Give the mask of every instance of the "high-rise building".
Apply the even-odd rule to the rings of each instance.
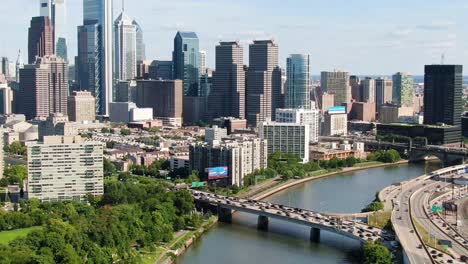
[[[206,59],[206,55],[207,55],[206,51],[200,51],[199,55],[200,63],[200,74],[205,74],[207,69]]]
[[[260,123],[259,130],[260,138],[267,140],[268,144],[268,156],[276,152],[280,152],[289,154],[293,154],[297,156],[305,163],[309,161],[310,127],[309,125],[297,123],[288,123],[266,122]]]
[[[347,135],[347,118],[346,107],[344,106],[334,106],[336,107],[329,108],[327,113],[325,113],[324,135],[326,136]]]
[[[213,74],[213,84],[212,84],[208,99],[208,109],[212,118],[226,116],[230,116],[243,119],[245,115],[245,73],[243,67],[243,48],[239,42],[220,42],[220,44],[216,46],[216,70]]]
[[[322,92],[334,93],[334,102],[335,106],[343,105],[341,104],[351,102],[351,88],[349,82],[349,73],[342,71],[336,71],[332,72],[321,72],[321,86]]]
[[[18,53],[18,55],[16,63],[16,82],[19,83],[20,83],[20,71],[23,67],[24,69],[24,65],[21,53],[21,50],[19,50]]]
[[[91,92],[87,91],[74,91],[72,95],[68,97],[68,112],[69,120],[75,122],[94,121],[96,118],[95,99]]]
[[[78,127],[77,123],[69,122],[68,116],[60,113],[53,113],[44,120],[39,122],[38,127],[38,131],[39,141],[43,141],[44,137],[49,136],[73,136],[78,135]]]
[[[115,102],[136,102],[136,90],[137,84],[135,80],[130,80],[132,81],[121,81],[116,84],[115,89]]]
[[[414,91],[414,82],[412,76],[406,73],[399,72],[392,76],[393,81],[392,100],[393,104],[405,107],[412,107],[413,103]]]
[[[353,99],[356,101],[362,101],[362,88],[360,78],[357,76],[354,75],[350,76],[350,82],[352,99]]]
[[[319,125],[320,111],[315,109],[276,109],[276,122],[285,123],[296,123],[309,125],[310,136],[309,139],[312,144],[318,142],[319,132]]]
[[[139,108],[153,108],[154,118],[163,120],[163,123],[167,125],[180,126],[182,125],[183,102],[183,86],[181,80],[138,80],[137,83],[136,103]]]
[[[54,29],[51,21],[48,16],[42,16],[38,17],[32,17],[28,33],[28,63],[31,64],[35,63],[37,57],[43,57],[49,55],[53,55],[55,52],[54,33]]]
[[[377,78],[375,81],[375,85],[376,97],[375,101],[376,105],[376,111],[379,111],[380,107],[381,106],[387,103],[391,103],[392,101],[392,97],[393,81],[389,79],[385,78]]]
[[[83,13],[84,27],[89,27],[92,35],[87,39],[79,40],[79,45],[87,45],[87,40],[96,40],[89,42],[88,50],[94,58],[91,58],[91,62],[95,64],[91,68],[96,74],[88,76],[94,78],[93,82],[100,84],[94,90],[90,87],[85,87],[81,86],[81,90],[91,90],[96,98],[97,113],[101,115],[108,115],[108,104],[112,102],[113,96],[113,32],[112,28],[113,24],[113,15],[112,0],[83,0]],[[87,61],[84,59],[80,59],[80,63]],[[82,52],[79,56],[85,56]]]
[[[217,144],[197,143],[190,146],[190,169],[199,171],[201,180],[216,181],[217,184],[228,186],[234,185],[239,186],[244,186],[244,177],[256,171],[266,168],[268,159],[267,150],[267,141],[256,138],[234,138],[223,140]],[[227,167],[227,178],[221,179],[210,179],[206,169],[214,167]]]
[[[227,137],[227,129],[225,128],[221,128],[215,125],[210,128],[205,128],[205,142],[210,143],[208,144],[213,144],[214,141],[220,141],[224,138]]]
[[[463,65],[425,65],[425,72],[424,99],[424,124],[435,125],[439,123],[461,127],[461,119],[463,108],[462,98],[463,90]]]
[[[132,23],[136,28],[136,60],[139,61],[145,61],[146,59],[146,47],[145,45],[143,31],[141,27],[137,21],[135,20],[134,19]]]
[[[58,113],[67,114],[67,98],[69,90],[68,83],[68,65],[66,61],[61,58],[53,56],[46,56],[37,60],[35,64],[25,66],[20,72],[21,76],[20,90],[21,96],[17,99],[20,101],[19,106],[19,113],[25,114],[28,119],[39,117],[47,117],[52,113]]]
[[[249,45],[249,66],[247,74],[246,97],[246,115],[249,125],[257,127],[262,122],[274,120],[275,115],[275,109],[282,108],[284,100],[284,95],[281,90],[281,70],[278,65],[278,45],[272,40],[258,40]]]
[[[374,103],[375,102],[376,90],[376,84],[375,79],[369,78],[367,77],[361,81],[362,91],[362,102],[370,103]]]
[[[55,50],[56,56],[68,61],[67,49],[67,10],[65,0],[40,0],[40,16],[49,17],[50,20],[54,29],[54,40]]]
[[[5,78],[9,78],[10,77],[9,66],[9,61],[7,57],[2,57],[0,63],[0,74],[3,74]]]
[[[173,62],[171,61],[166,61],[154,60],[149,67],[149,77],[150,79],[161,80],[172,80],[173,78]]]
[[[53,136],[49,137],[45,137],[43,143],[32,143],[27,145],[28,165],[28,194],[30,199],[33,198],[43,201],[61,201],[70,200],[85,201],[88,195],[103,195],[104,191],[103,174],[103,144],[99,142],[82,141],[80,136],[72,137]],[[67,152],[67,156],[62,154]]]
[[[287,108],[300,109],[298,108],[311,109],[310,88],[310,56],[302,54],[292,54],[287,59],[287,89],[285,93],[286,97],[285,103],[285,107]]]
[[[114,68],[115,78],[119,80],[129,80],[134,79],[136,75],[137,53],[137,44],[136,33],[137,29],[132,20],[123,11],[114,22],[115,51],[114,60]]]
[[[174,39],[173,64],[174,74],[174,79],[178,79],[183,81],[184,91],[184,95],[193,96],[199,96],[199,87],[200,65],[199,58],[200,54],[199,49],[199,40],[197,34],[194,32],[177,32],[177,33]]]
[[[12,89],[8,86],[8,84],[6,80],[0,80],[0,114],[5,115],[7,115],[12,114],[13,100],[13,93]]]
[[[335,106],[335,102],[334,95],[333,93],[329,93],[325,92],[319,96],[320,108],[323,114],[324,113],[328,111],[328,109],[334,106]]]

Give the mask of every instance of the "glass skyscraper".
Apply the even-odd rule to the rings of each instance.
[[[137,42],[136,33],[137,29],[132,20],[123,12],[122,12],[116,20],[114,24],[115,50],[114,61],[115,65],[114,71],[116,75],[116,79],[121,80],[129,80],[134,79],[136,75],[137,63]]]
[[[92,54],[98,54],[99,58],[95,58],[96,67],[95,71],[99,73],[94,76],[94,80],[91,81],[100,85],[95,88],[96,104],[96,110],[99,115],[108,115],[109,104],[113,99],[113,32],[112,28],[113,22],[113,13],[112,0],[83,0],[83,9],[84,27],[90,27],[93,25],[97,26],[97,39],[98,49]],[[90,41],[88,49],[89,51],[96,45],[96,40]],[[80,45],[86,45],[85,40],[79,40]],[[83,89],[87,89],[89,87],[80,87]]]
[[[200,70],[199,55],[199,39],[195,32],[178,32],[174,39],[173,63],[174,69],[174,79],[179,79],[183,81],[184,95],[191,96],[199,96],[199,84]]]
[[[54,30],[55,52],[57,56],[62,58],[68,61],[67,46],[67,38],[66,34],[67,30],[67,12],[65,0],[40,0],[40,16],[47,16],[51,20]]]
[[[311,105],[310,104],[310,56],[302,54],[292,54],[287,60],[287,77],[286,104],[286,108],[298,109],[302,108],[306,109],[310,109]]]
[[[393,77],[393,85],[392,98],[393,104],[400,106],[407,107],[413,107],[414,89],[414,81],[411,75],[405,73],[397,72]]]

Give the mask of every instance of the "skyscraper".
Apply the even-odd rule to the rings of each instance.
[[[199,48],[199,40],[197,34],[194,32],[177,32],[177,33],[174,39],[173,62],[174,72],[174,79],[178,79],[183,81],[184,95],[191,96],[199,96],[199,82],[200,70],[199,55],[200,57]]]
[[[393,77],[393,85],[392,98],[393,104],[400,106],[408,107],[412,107],[413,103],[414,91],[414,82],[412,77],[409,73],[397,72]]]
[[[137,62],[140,61],[145,61],[146,59],[146,47],[145,47],[143,31],[141,27],[137,21],[135,20],[134,19],[132,23],[136,28],[136,58]]]
[[[362,88],[360,79],[358,76],[352,75],[350,78],[351,93],[352,99],[353,99],[357,101],[362,101]]]
[[[33,17],[31,20],[30,26],[28,34],[28,63],[31,64],[35,63],[37,57],[43,57],[49,55],[53,55],[55,52],[54,35],[54,31],[53,26],[49,17],[45,16],[39,17]]]
[[[440,123],[457,126],[461,126],[461,118],[463,109],[462,105],[463,75],[463,65],[425,65],[424,108],[424,123],[427,124],[434,125]]]
[[[260,123],[274,119],[274,115],[276,108],[282,108],[281,101],[284,100],[281,89],[281,70],[278,65],[278,45],[272,40],[258,40],[249,45],[249,68],[247,74],[246,99],[246,115],[248,122],[251,126],[258,126]]]
[[[60,57],[68,61],[67,52],[67,28],[67,11],[66,7],[65,0],[40,0],[40,16],[47,16],[50,20],[54,29],[54,40],[55,50],[56,56]]]
[[[200,51],[200,57],[199,55],[200,63],[200,74],[205,74],[207,69],[206,62],[206,53],[207,55],[206,51]]]
[[[287,80],[286,101],[285,99],[286,108],[301,109],[299,108],[307,109],[311,109],[310,98],[310,56],[302,54],[292,54],[287,60]]]
[[[9,61],[7,57],[2,57],[0,63],[0,74],[2,74],[7,78],[11,77],[10,76],[9,69]]]
[[[376,87],[375,86],[375,79],[369,78],[367,77],[361,81],[362,91],[362,102],[373,103],[375,102]]]
[[[99,86],[95,87],[96,91],[95,90],[96,103],[98,107],[96,110],[99,115],[108,115],[108,104],[112,102],[113,88],[113,32],[112,28],[113,22],[113,13],[112,0],[83,0],[83,10],[84,26],[89,27],[87,26],[95,25],[92,30],[97,30],[94,34],[98,37],[96,42],[91,42],[89,50],[97,44],[98,49],[94,50],[93,54],[99,54],[95,63],[96,70],[99,74],[94,76],[94,82],[97,83],[99,82]],[[88,87],[81,87],[81,89],[88,89]],[[85,42],[80,41],[80,44],[85,44]],[[97,94],[101,95],[98,98]]]
[[[213,75],[213,84],[209,96],[208,102],[209,111],[213,118],[219,117],[230,116],[243,119],[245,114],[245,73],[243,67],[243,48],[239,42],[220,42],[220,44],[216,46],[216,70]]]
[[[114,24],[115,47],[114,64],[114,71],[118,80],[131,80],[136,76],[137,52],[136,31],[136,27],[131,19],[122,11],[122,12],[116,20]]]
[[[392,94],[393,84],[392,80],[385,78],[378,78],[375,80],[376,98],[376,110],[379,111],[380,107],[381,106],[392,101]]]
[[[67,114],[68,77],[68,63],[61,58],[53,56],[47,56],[38,59],[35,64],[26,66],[20,70],[21,77],[20,90],[21,95],[18,99],[20,108],[18,112],[24,114],[28,119],[32,119],[36,117],[47,117],[52,113],[58,113]]]
[[[332,72],[321,72],[321,86],[322,92],[334,93],[334,100],[335,106],[343,105],[341,104],[351,102],[351,88],[349,84],[349,73],[342,71],[336,71]]]
[[[16,82],[19,83],[20,81],[20,68],[21,70],[24,66],[23,59],[21,54],[21,50],[19,50],[18,53],[18,55],[16,63]]]
[[[72,95],[68,97],[68,112],[69,120],[74,122],[93,121],[96,119],[95,116],[96,113],[95,108],[95,99],[90,92],[86,91],[75,91]]]

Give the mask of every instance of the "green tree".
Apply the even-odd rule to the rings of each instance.
[[[117,169],[115,165],[109,160],[105,158],[104,159],[103,163],[104,171],[105,176],[110,176],[116,173],[117,173]]]
[[[26,155],[27,151],[27,150],[26,146],[24,146],[18,141],[13,141],[9,146],[5,146],[4,149],[5,152],[16,155]]]
[[[27,167],[24,165],[14,165],[12,166],[4,169],[4,177],[8,179],[8,183],[13,185],[18,185],[22,186],[24,181],[27,177],[28,173],[27,172]]]
[[[120,135],[127,136],[131,135],[131,131],[130,129],[122,128],[120,132],[122,134]]]
[[[392,264],[393,260],[390,251],[384,246],[380,244],[372,243],[366,243],[364,246],[364,264]]]

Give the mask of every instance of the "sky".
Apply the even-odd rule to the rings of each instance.
[[[147,59],[170,60],[173,47],[173,39],[177,30],[194,31],[198,34],[200,41],[200,50],[207,50],[207,62],[209,67],[215,68],[215,46],[220,41],[240,40],[244,47],[245,59],[244,64],[248,64],[248,44],[255,39],[273,39],[278,43],[280,50],[280,66],[285,66],[287,55],[295,53],[305,53],[311,55],[311,73],[317,76],[321,71],[346,70],[359,75],[389,75],[402,70],[417,75],[423,74],[425,64],[441,63],[442,53],[445,57],[445,64],[462,64],[468,67],[468,0],[394,0],[390,1],[370,0],[222,0],[125,0],[125,11],[129,16],[137,20],[143,29],[146,46]],[[23,59],[27,60],[27,32],[31,17],[39,15],[39,0],[0,0],[0,26],[0,56],[7,56],[12,60],[16,60],[18,49],[23,50]],[[68,12],[68,42],[70,58],[76,55],[77,46],[76,37],[76,27],[82,23],[82,0],[66,0]],[[121,0],[114,0],[115,19],[121,10]]]

